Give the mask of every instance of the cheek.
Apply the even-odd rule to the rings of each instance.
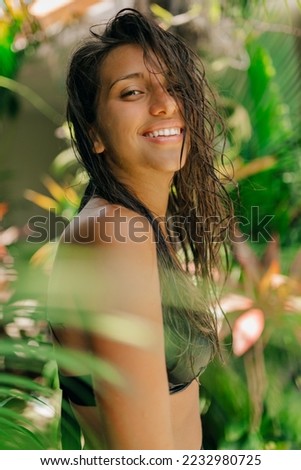
[[[121,145],[124,140],[124,135],[125,137],[126,133],[125,129],[120,128],[120,124],[117,119],[113,120],[109,120],[106,124],[104,129],[103,130],[104,135],[104,139],[108,147],[112,147],[116,148]]]
[[[118,120],[109,120],[101,131],[102,136],[102,140],[105,148],[105,152],[109,159],[113,162],[118,166],[123,165],[124,157],[129,146],[128,137],[128,133],[126,129],[122,126],[120,128],[120,124]]]
[[[108,153],[116,156],[124,154],[128,148],[137,146],[137,139],[136,139],[139,128],[141,125],[141,114],[137,108],[137,106],[130,106],[128,102],[124,107],[118,103],[113,102],[100,107],[101,111],[98,116],[99,129],[99,133],[103,142],[105,149]]]
[[[99,124],[98,127],[98,131],[105,148],[105,150],[109,151],[111,149],[112,145],[116,139],[116,129],[117,125],[116,120],[114,123],[114,120],[110,118],[110,116],[109,111],[108,113],[100,115],[98,120]]]

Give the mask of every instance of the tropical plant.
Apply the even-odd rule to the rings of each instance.
[[[6,226],[5,215],[10,210],[5,194],[1,192],[0,197],[1,226],[0,235],[0,269],[1,273],[0,298],[0,449],[40,449],[53,448],[57,445],[56,430],[57,425],[56,414],[57,403],[54,368],[55,364],[52,358],[49,342],[43,301],[45,280],[37,268],[28,269],[28,261],[33,249],[24,242],[24,227]],[[13,118],[18,110],[18,99],[19,95],[28,99],[51,119],[55,118],[53,111],[35,92],[17,82],[18,73],[28,52],[34,52],[42,37],[37,21],[28,12],[28,2],[3,1],[0,8],[0,117],[7,115]],[[3,180],[7,178],[7,173],[1,170],[0,176]],[[0,159],[7,157],[1,153]]]
[[[258,449],[299,449],[301,445],[300,437],[301,421],[296,413],[300,395],[301,288],[300,250],[295,254],[289,266],[286,259],[288,252],[281,253],[278,237],[268,244],[263,256],[259,257],[248,241],[233,242],[233,251],[236,264],[226,285],[224,295],[221,299],[221,306],[226,316],[221,332],[221,336],[225,349],[225,364],[217,363],[205,373],[202,380],[206,398],[202,398],[206,431],[204,448]]]
[[[39,449],[54,448],[56,441],[56,434],[57,420],[55,420],[57,404],[54,368],[45,319],[45,313],[42,307],[42,291],[38,292],[39,283],[35,282],[34,295],[23,285],[25,277],[34,281],[32,273],[20,263],[20,249],[19,240],[22,235],[20,228],[12,227],[0,231],[0,267],[1,273],[0,296],[0,429],[0,449]],[[8,208],[2,202],[2,221]]]
[[[5,114],[14,115],[18,108],[17,95],[10,88],[11,80],[15,79],[20,68],[23,62],[24,56],[28,50],[37,46],[39,42],[37,34],[40,28],[37,20],[30,15],[27,3],[20,1],[18,6],[17,2],[12,2],[7,0],[2,2],[0,9],[0,55],[1,59],[0,64],[0,116]]]

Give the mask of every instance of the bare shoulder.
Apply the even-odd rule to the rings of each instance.
[[[155,236],[151,225],[147,218],[136,212],[121,205],[98,202],[94,203],[86,206],[72,221],[64,233],[61,242],[87,246],[99,245],[103,247],[121,247],[126,245],[128,248],[132,247],[137,249],[149,247],[149,249],[154,248]]]
[[[69,294],[74,299],[99,315],[103,309],[112,313],[124,311],[129,313],[161,322],[162,318],[160,290],[155,237],[152,227],[147,219],[133,211],[119,205],[107,204],[87,207],[74,219],[66,230],[60,242],[53,272],[53,285],[56,290],[55,296],[56,300],[63,295]]]

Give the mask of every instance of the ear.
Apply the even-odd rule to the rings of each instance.
[[[93,146],[95,153],[99,154],[103,152],[105,149],[104,145],[101,139],[99,138],[97,138],[97,139],[93,141],[94,147]]]
[[[93,149],[96,154],[98,154],[102,153],[105,149],[105,147],[98,133],[93,129],[92,128],[89,132],[93,145]]]

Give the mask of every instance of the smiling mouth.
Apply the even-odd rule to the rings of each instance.
[[[152,132],[148,132],[142,135],[145,137],[153,138],[162,137],[177,136],[182,134],[183,133],[183,129],[179,127],[176,127],[172,128],[166,128],[155,130]]]

